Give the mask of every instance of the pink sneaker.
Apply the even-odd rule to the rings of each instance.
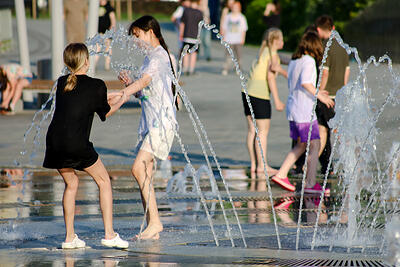
[[[304,193],[316,194],[320,194],[322,192],[322,188],[320,184],[318,183],[317,183],[311,188],[304,188]],[[325,194],[330,194],[330,190],[329,188],[325,188]]]
[[[276,177],[278,176],[273,176],[271,180],[279,185],[286,190],[293,192],[295,191],[295,186],[291,184],[288,178],[289,177],[282,178]]]

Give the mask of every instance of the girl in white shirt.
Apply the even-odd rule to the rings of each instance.
[[[152,174],[154,162],[154,156],[162,160],[167,159],[174,137],[174,131],[177,127],[176,114],[176,108],[174,104],[175,87],[172,83],[172,78],[170,74],[173,70],[171,60],[168,49],[162,36],[159,24],[156,19],[150,16],[143,16],[132,23],[129,29],[129,33],[150,45],[151,50],[145,59],[141,71],[141,78],[133,82],[130,79],[127,75],[121,74],[119,78],[128,86],[123,90],[127,96],[134,94],[141,99],[142,111],[139,128],[139,138],[137,147],[138,153],[136,158],[132,167],[132,173],[139,184],[144,210],[148,209],[146,216],[147,222],[147,227],[141,234],[136,236],[138,239],[158,239],[163,227],[159,217],[154,189],[151,183]]]
[[[305,152],[307,144],[310,125],[312,125],[309,154],[307,161],[307,168],[306,183],[304,193],[321,193],[322,187],[316,181],[316,172],[320,142],[319,132],[317,120],[313,109],[315,98],[317,74],[316,61],[319,62],[322,58],[323,49],[321,41],[316,33],[312,32],[306,32],[303,36],[292,59],[289,64],[288,71],[288,80],[289,94],[286,106],[287,119],[290,121],[290,136],[293,140],[297,140],[297,145],[289,152],[277,174],[271,179],[285,189],[291,191],[295,191],[295,187],[288,180],[287,175],[291,167],[301,155]],[[333,107],[334,103],[326,91],[319,91],[317,97],[320,101],[329,107]]]

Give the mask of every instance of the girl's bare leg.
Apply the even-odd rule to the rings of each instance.
[[[23,88],[29,85],[29,81],[25,79],[18,81],[15,86],[15,90],[12,97],[12,101],[11,101],[10,105],[14,110],[16,103],[17,105],[18,100],[20,99],[22,94]]]
[[[283,178],[287,177],[287,175],[290,169],[296,161],[304,152],[306,148],[306,143],[303,143],[299,142],[288,154],[285,159],[278,172],[275,176],[279,178]]]
[[[93,66],[90,67],[94,69],[92,70],[95,70],[98,62],[99,60],[99,56],[98,52],[99,53],[101,49],[100,44],[96,44],[96,54],[94,58],[94,62]]]
[[[325,126],[321,125],[318,125],[319,127],[320,143],[319,156],[321,155],[325,147],[327,140],[328,134],[328,130]]]
[[[193,73],[194,71],[197,60],[197,52],[192,52],[194,53],[190,54],[190,65],[189,69],[190,73]]]
[[[108,173],[99,157],[98,160],[91,166],[85,169],[84,169],[95,181],[99,189],[99,196],[100,206],[102,213],[105,232],[105,239],[112,239],[115,237],[115,233],[113,229],[113,208],[112,189],[110,179]]]
[[[225,62],[223,66],[223,71],[227,72],[226,73],[226,75],[229,71],[231,67],[231,62],[232,60],[230,55],[228,51],[226,49],[225,51]]]
[[[307,161],[307,168],[306,183],[305,188],[310,188],[314,186],[316,182],[316,176],[318,160],[318,154],[320,147],[320,140],[318,139],[313,139],[315,140],[311,140],[310,145],[309,153]]]
[[[105,56],[105,70],[109,70],[110,68],[111,59],[112,53],[111,45],[111,41],[112,40],[108,39],[105,41],[106,47],[106,52],[108,52],[108,54],[109,55]]]
[[[183,67],[183,71],[184,73],[189,71],[189,66],[190,60],[189,62],[190,58],[190,54],[186,54],[183,58],[182,61]]]
[[[148,209],[146,216],[147,222],[147,226],[145,230],[137,237],[140,239],[159,239],[159,232],[163,231],[163,226],[159,217],[154,188],[151,182],[152,180],[152,173],[153,169],[154,159],[152,154],[144,150],[140,150],[138,154],[132,167],[132,174],[136,179],[140,188],[143,205],[144,210],[146,211],[146,206]]]
[[[65,187],[63,197],[63,209],[66,232],[65,242],[72,242],[75,237],[74,226],[75,204],[75,200],[78,187],[79,183],[79,180],[74,170],[70,168],[64,168],[62,169],[58,169],[58,171],[63,178],[65,183]]]
[[[248,127],[248,131],[246,141],[249,154],[251,163],[251,172],[255,172],[256,170],[256,156],[254,147],[255,145],[255,129],[252,120],[251,116],[246,116],[247,123]]]
[[[264,165],[263,158],[264,158],[268,175],[271,176],[275,175],[278,171],[279,170],[274,169],[268,165],[267,156],[267,139],[270,126],[270,119],[256,119],[256,122],[258,130],[261,145],[263,153],[261,155],[260,147],[258,142],[255,138],[254,144],[255,142],[255,149],[257,157],[257,172],[264,172]]]
[[[13,82],[12,80],[11,84],[8,84],[6,88],[7,89],[3,91],[2,96],[2,100],[1,107],[6,108],[8,108],[10,102],[14,94],[16,82],[15,81]]]

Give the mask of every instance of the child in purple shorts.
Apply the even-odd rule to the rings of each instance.
[[[312,128],[310,143],[310,148],[307,160],[307,171],[306,178],[305,193],[320,193],[322,189],[320,185],[316,182],[316,173],[320,143],[319,129],[317,119],[313,110],[316,89],[315,87],[317,76],[316,61],[319,62],[322,57],[323,49],[322,44],[317,34],[313,32],[309,32],[304,34],[289,64],[288,71],[288,80],[289,94],[286,106],[287,119],[290,121],[290,137],[297,142],[296,146],[289,152],[277,174],[271,179],[285,189],[291,191],[295,191],[295,187],[288,180],[287,175],[291,167],[304,152],[307,146],[309,128],[311,122]],[[333,107],[334,103],[331,99],[326,91],[319,91],[316,98],[329,107]]]

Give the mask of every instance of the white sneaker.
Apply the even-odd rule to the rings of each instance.
[[[86,245],[84,241],[79,239],[77,235],[75,233],[75,237],[72,242],[63,242],[62,244],[62,248],[65,249],[69,249],[84,248]]]
[[[101,240],[101,244],[107,247],[123,248],[127,248],[129,247],[129,243],[126,241],[120,238],[119,234],[117,232],[116,235],[113,239],[103,239]]]

